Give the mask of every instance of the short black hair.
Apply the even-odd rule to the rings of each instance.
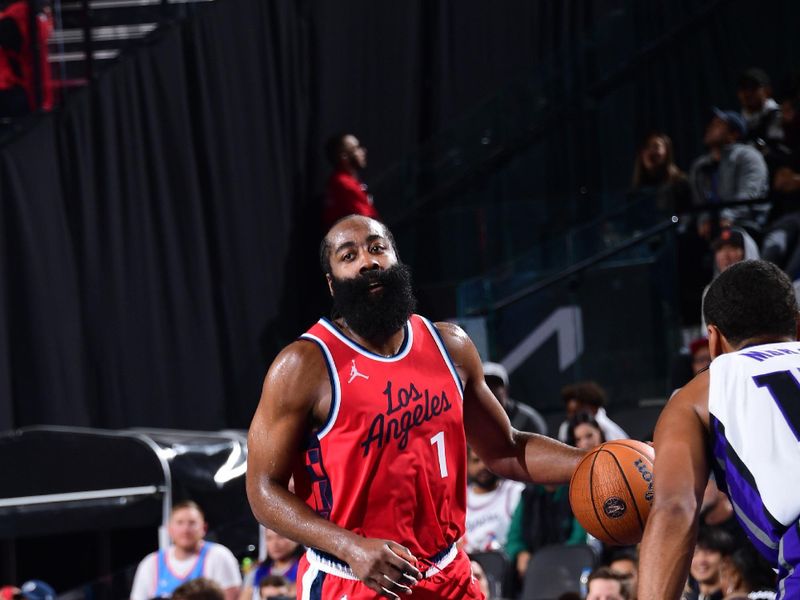
[[[338,132],[326,140],[324,147],[325,156],[328,161],[333,167],[337,167],[339,163],[339,157],[344,146],[344,139],[351,133],[343,132]]]
[[[613,570],[605,566],[601,566],[593,571],[589,576],[588,583],[591,583],[592,581],[597,579],[612,580],[619,582],[620,586],[620,595],[626,600],[630,599],[631,595],[631,577]]]
[[[760,337],[795,338],[797,331],[797,302],[792,282],[779,268],[770,262],[759,260],[749,260],[732,265],[719,275],[711,284],[703,302],[703,310],[706,322],[717,327],[725,338],[735,347],[745,341]]]
[[[214,581],[204,577],[200,577],[187,581],[176,588],[172,594],[173,600],[224,600],[225,595],[220,585]]]
[[[733,536],[727,531],[719,527],[711,526],[701,526],[699,530],[696,544],[696,548],[717,552],[724,556],[730,555],[736,546]]]
[[[322,238],[319,249],[319,257],[321,269],[325,275],[330,275],[332,271],[330,261],[330,257],[331,247],[328,241],[328,235],[332,229],[345,220],[358,215],[347,215],[337,220],[328,230]],[[384,236],[390,244],[399,261],[399,253],[393,235],[385,223],[373,219],[382,225],[384,230]]]
[[[745,544],[733,551],[728,558],[733,567],[750,589],[754,591],[761,590],[771,590],[775,589],[776,581],[776,575],[769,562],[757,551],[749,544]]]
[[[569,400],[574,399],[581,404],[599,408],[606,404],[606,393],[600,385],[593,381],[582,381],[564,386],[561,391],[562,401],[566,404]]]

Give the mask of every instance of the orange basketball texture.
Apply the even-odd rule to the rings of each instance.
[[[602,444],[587,454],[579,464],[571,478],[569,496],[573,514],[586,531],[608,545],[631,545],[641,541],[645,525],[653,500],[654,480],[653,473],[654,451],[651,446],[637,440],[616,440]]]

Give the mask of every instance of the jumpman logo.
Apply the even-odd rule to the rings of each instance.
[[[366,379],[364,380],[369,380],[369,376],[361,373],[358,371],[354,359],[353,359],[349,378],[348,383],[352,383],[355,378],[360,377]]]

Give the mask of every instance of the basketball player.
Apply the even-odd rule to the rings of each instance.
[[[698,514],[711,467],[715,470],[717,485],[729,496],[738,520],[754,545],[779,571],[779,598],[800,598],[800,521],[800,345],[797,341],[798,311],[791,281],[773,264],[763,261],[746,261],[729,267],[711,285],[704,302],[712,364],[668,401],[655,430],[655,499],[646,527],[640,555],[639,600],[679,599],[687,576],[698,525]]]
[[[415,598],[482,598],[466,555],[454,546],[464,532],[466,497],[466,446],[467,442],[494,472],[503,477],[546,483],[567,482],[583,453],[546,437],[512,430],[506,413],[486,385],[479,356],[470,339],[455,324],[431,322],[413,313],[415,302],[408,268],[399,261],[392,235],[382,223],[363,216],[350,216],[334,224],[322,242],[321,259],[338,319],[323,319],[280,353],[266,375],[261,399],[249,432],[247,489],[253,511],[262,524],[309,547],[298,572],[298,597],[354,600],[413,593]],[[286,489],[293,475],[296,495]]]

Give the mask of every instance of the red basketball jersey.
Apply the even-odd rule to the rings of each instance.
[[[388,539],[404,545],[418,558],[428,558],[457,541],[464,532],[466,505],[466,443],[463,422],[461,382],[437,330],[427,319],[414,314],[404,326],[405,339],[397,354],[388,358],[376,355],[348,338],[329,321],[323,318],[301,337],[320,346],[328,367],[332,392],[331,408],[326,424],[311,435],[305,455],[305,464],[295,469],[295,490],[315,511],[335,524],[364,536]]]

